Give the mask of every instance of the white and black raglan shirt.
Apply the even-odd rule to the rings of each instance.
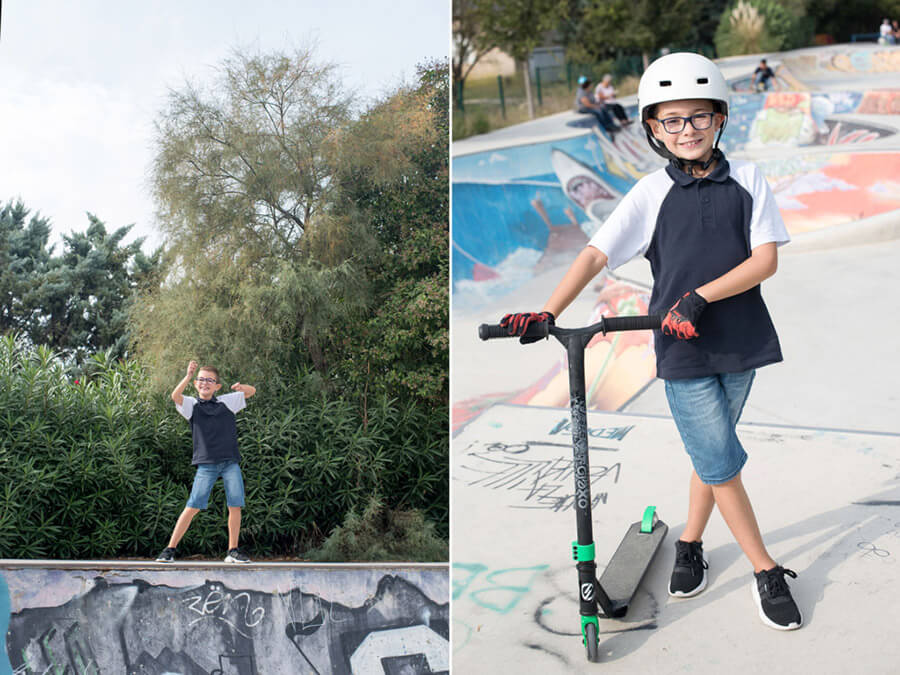
[[[235,414],[246,407],[245,394],[241,391],[227,393],[205,401],[191,396],[184,396],[181,405],[176,404],[176,410],[191,423],[193,443],[192,465],[216,463],[228,461],[240,461],[238,446]]]
[[[780,246],[791,241],[774,198],[762,172],[753,163],[737,159],[730,163],[721,157],[711,174],[703,178],[690,177],[673,163],[643,178],[629,191],[589,243],[607,255],[609,268],[613,270],[639,254],[649,259],[654,281],[648,312],[664,316],[681,296],[725,274],[748,258],[754,248],[773,241]],[[654,333],[658,377],[665,379],[681,379],[744,371],[783,360],[778,338],[758,285],[743,293],[709,304],[697,323],[698,338],[683,341],[658,331]]]

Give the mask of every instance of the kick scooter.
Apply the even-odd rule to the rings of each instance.
[[[656,516],[655,506],[647,506],[641,521],[632,523],[600,578],[596,577],[595,548],[592,530],[587,415],[586,409],[584,351],[594,334],[614,331],[660,329],[660,316],[646,316],[605,317],[591,326],[575,329],[563,329],[544,322],[530,324],[525,337],[554,337],[567,349],[573,441],[577,538],[572,545],[572,553],[577,566],[582,635],[588,661],[598,661],[599,615],[609,619],[625,617],[630,602],[668,530],[668,526]],[[514,337],[508,334],[507,328],[497,325],[481,324],[478,336],[483,340]]]

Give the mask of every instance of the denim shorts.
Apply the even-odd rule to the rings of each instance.
[[[197,465],[196,472],[190,496],[187,503],[187,507],[201,510],[206,509],[209,496],[214,484],[220,475],[223,479],[226,497],[226,502],[229,507],[243,507],[245,498],[244,488],[241,471],[238,462],[234,461]]]
[[[725,373],[706,377],[665,381],[666,394],[671,412],[695,471],[700,479],[707,484],[719,484],[727,482],[739,474],[748,457],[737,437],[735,429],[750,390],[755,374],[754,369],[739,373]]]

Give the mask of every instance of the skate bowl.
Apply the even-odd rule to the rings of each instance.
[[[5,629],[5,650],[0,653],[0,674],[62,673],[252,675],[270,673],[377,673],[449,673],[449,594],[447,565],[414,563],[321,565],[265,563],[236,566],[217,563],[181,562],[171,565],[141,562],[0,561],[0,623]]]

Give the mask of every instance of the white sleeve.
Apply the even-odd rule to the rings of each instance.
[[[613,270],[635,257],[646,252],[652,239],[660,206],[672,185],[672,181],[663,169],[641,179],[623,198],[593,237],[588,244],[603,252],[608,257],[608,267]]]
[[[236,391],[218,396],[217,400],[225,404],[231,412],[236,413],[246,407],[246,404],[244,392],[240,391]]]
[[[176,409],[185,419],[190,420],[193,412],[193,408],[196,402],[196,398],[189,396],[183,396],[183,401],[181,405],[176,404]]]
[[[751,172],[747,179],[750,184],[746,186],[750,192],[753,202],[753,208],[750,224],[750,247],[751,251],[760,245],[776,241],[777,246],[781,246],[791,241],[773,193],[762,171],[755,164],[747,164]]]

